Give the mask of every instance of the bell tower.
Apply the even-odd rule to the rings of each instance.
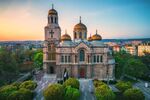
[[[56,10],[55,11],[54,7],[52,3],[52,7],[48,12],[48,18],[47,27],[46,25],[44,29],[45,31],[45,38],[43,50],[43,68],[45,72],[46,73],[51,74],[55,74],[56,70],[56,48],[55,50],[56,45],[60,42],[61,34],[61,28],[59,27],[58,20],[58,14]]]

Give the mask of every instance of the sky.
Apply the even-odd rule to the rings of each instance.
[[[0,0],[0,41],[6,41],[29,40],[44,40],[44,28],[47,24],[47,20],[48,10],[52,8],[52,4],[54,4],[54,8],[57,10],[59,18],[59,24],[62,30],[61,34],[64,34],[66,28],[68,35],[69,33],[72,37],[73,32],[73,28],[78,22],[79,24],[79,16],[83,17],[82,18],[82,23],[84,23],[87,27],[88,32],[88,36],[95,34],[97,28],[99,34],[101,35],[103,39],[117,39],[140,38],[150,38],[150,0]]]

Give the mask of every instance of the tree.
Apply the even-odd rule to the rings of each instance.
[[[32,100],[33,96],[33,94],[30,90],[23,88],[22,88],[17,91],[15,91],[8,96],[8,100]]]
[[[130,61],[129,59],[125,66],[125,72],[126,74],[134,77],[139,78],[145,75],[146,72],[147,74],[148,68],[144,65],[146,64],[144,64],[138,59],[132,59],[131,57]]]
[[[0,88],[0,100],[7,100],[9,95],[16,91],[17,91],[17,87],[15,86],[9,85],[5,85],[7,86],[2,86],[4,87]]]
[[[125,73],[124,71],[125,65],[129,59],[130,58],[132,58],[132,56],[124,51],[122,51],[114,53],[114,57],[116,62],[115,71],[115,77],[117,78],[121,78],[122,79],[124,77]]]
[[[36,54],[35,52],[34,59],[34,64],[36,68],[42,68],[43,62],[43,53],[41,52],[37,52]]]
[[[65,81],[63,85],[66,87],[67,86],[71,86],[73,88],[79,89],[79,81],[77,79],[73,78],[69,78],[69,79]]]
[[[130,89],[128,89],[123,93],[125,100],[145,100],[144,94],[138,89],[132,88]]]
[[[70,87],[72,86],[67,86],[65,89],[65,100],[79,100],[80,94],[79,90],[75,88]]]
[[[120,81],[116,84],[116,86],[122,93],[126,90],[130,88],[132,88],[132,84],[130,82],[126,82]]]
[[[33,90],[37,87],[37,83],[33,81],[29,80],[30,81],[26,81],[20,84],[19,88],[23,88],[31,90]]]
[[[107,87],[109,86],[104,85],[100,85],[102,86],[96,87],[95,92],[95,93],[97,100],[115,100],[115,95],[111,89],[109,88]]]
[[[62,85],[58,84],[53,84],[49,86],[47,86],[49,87],[45,89],[43,93],[45,100],[63,100],[64,96],[64,87]]]
[[[18,65],[16,59],[14,58],[12,53],[9,49],[5,48],[1,48],[0,51],[0,80],[4,80],[0,82],[4,83],[8,83],[12,82],[14,78],[18,75]],[[2,85],[1,83],[0,85]]]

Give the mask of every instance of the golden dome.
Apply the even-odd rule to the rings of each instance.
[[[88,37],[88,41],[92,41],[92,37],[90,37],[92,36]]]
[[[102,40],[102,37],[98,34],[97,33],[97,29],[96,31],[96,35],[95,33],[92,37],[92,40]]]
[[[71,37],[66,33],[65,34],[61,36],[61,41],[71,41]]]
[[[80,22],[74,26],[74,31],[79,30],[79,31],[83,30],[87,30],[87,28],[81,21],[81,15],[80,18]]]
[[[86,26],[82,23],[79,23],[74,26],[74,30],[87,30]]]
[[[57,15],[57,11],[56,10],[52,8],[52,9],[49,10],[48,15]]]

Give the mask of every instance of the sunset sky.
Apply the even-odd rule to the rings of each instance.
[[[116,38],[120,38],[124,39],[129,38],[150,38],[150,0],[0,0],[0,41],[17,40],[44,40],[44,28],[47,24],[47,18],[48,10],[51,9],[52,2],[54,5],[54,7],[57,11],[59,15],[59,24],[61,28],[62,32],[63,35],[66,28],[68,33],[72,36],[73,30],[74,25],[78,23],[79,21],[79,16],[82,16],[82,22],[87,26],[88,30],[88,36],[91,34],[95,34],[95,30],[97,29],[99,34],[104,38],[110,38],[108,39]]]

